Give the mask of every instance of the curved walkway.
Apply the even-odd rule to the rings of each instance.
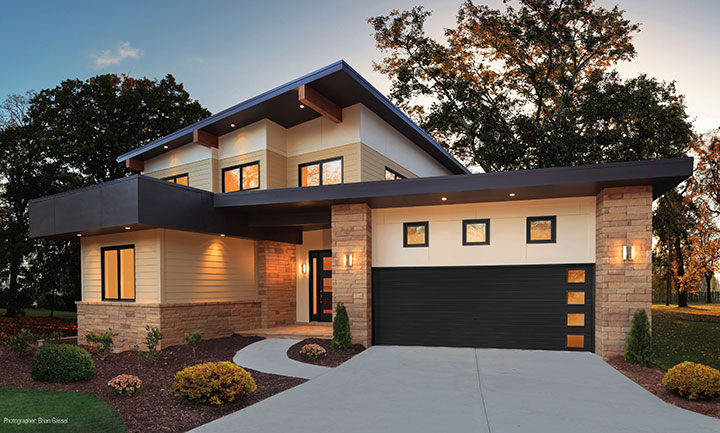
[[[333,369],[332,368],[308,364],[293,360],[287,357],[287,350],[293,345],[302,340],[282,339],[264,339],[247,346],[237,352],[233,359],[234,363],[241,366],[262,372],[267,373],[310,379],[317,377]]]

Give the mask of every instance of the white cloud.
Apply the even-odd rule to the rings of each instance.
[[[103,68],[108,66],[117,64],[126,59],[131,58],[138,59],[143,55],[142,50],[132,47],[129,42],[122,42],[114,52],[111,50],[104,50],[99,54],[94,56],[95,58],[95,68]]]

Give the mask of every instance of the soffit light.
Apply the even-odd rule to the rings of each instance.
[[[447,201],[447,197],[442,197],[441,200],[443,201]]]
[[[124,229],[127,230],[131,230],[131,227],[129,226],[125,226]]]
[[[509,193],[509,197],[514,197],[517,195],[514,193]]]
[[[231,128],[235,128],[236,125],[233,123],[231,123],[230,126]]]
[[[225,237],[227,235],[223,234],[220,234],[221,237]]]
[[[305,107],[305,105],[304,104],[300,104],[299,107],[300,109],[304,109]]]
[[[164,150],[165,149],[169,149],[169,146],[167,145],[163,145]]]
[[[81,237],[83,235],[81,233],[77,233],[76,235],[77,237]]]

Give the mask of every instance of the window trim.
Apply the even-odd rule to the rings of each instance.
[[[335,157],[309,162],[298,164],[298,186],[304,188],[318,186],[329,186],[322,183],[323,181],[323,169],[322,167],[324,163],[330,162],[338,160],[341,162],[341,180],[340,184],[344,184],[344,156],[338,156],[340,157]],[[319,185],[306,186],[302,186],[302,168],[315,164],[319,164]]]
[[[386,166],[385,167],[385,171],[388,172],[392,173],[396,178],[391,180],[399,180],[406,179],[407,177],[392,169]],[[389,180],[387,179],[386,179],[384,180]]]
[[[536,216],[534,217],[526,217],[526,244],[538,244],[557,243],[557,216]],[[531,240],[531,223],[537,221],[551,221],[551,239],[547,240]]]
[[[161,178],[161,180],[168,181],[168,182],[172,181],[172,183],[177,184],[177,179],[183,177],[187,177],[188,181],[188,185],[180,185],[183,186],[189,186],[190,182],[189,181],[189,173],[182,173],[184,174],[180,174]]]
[[[429,221],[420,221],[418,222],[407,222],[403,223],[403,248],[425,247],[429,246]],[[424,226],[425,230],[425,240],[424,244],[408,244],[407,233],[408,227],[412,227],[415,226]]]
[[[462,221],[462,246],[485,245],[490,245],[490,218],[484,219],[471,219]],[[481,224],[485,224],[485,241],[481,242],[471,242],[467,240],[467,226],[470,224]]]
[[[137,288],[136,267],[135,260],[133,260],[133,285],[134,289],[133,298],[121,298],[121,256],[120,251],[126,249],[133,249],[133,257],[135,258],[135,244],[125,244],[127,245],[108,246],[100,248],[101,262],[101,295],[102,301],[115,302],[136,302]],[[118,284],[118,298],[107,298],[105,293],[106,289],[105,280],[105,252],[110,250],[114,250],[118,252],[117,256],[118,278],[117,282]]]
[[[261,183],[260,161],[258,160],[240,164],[226,167],[221,169],[221,189],[222,193],[225,193],[225,172],[232,170],[239,169],[239,184],[240,190],[230,192],[239,192],[260,189]],[[244,189],[242,188],[243,180],[242,168],[253,165],[258,165],[258,187]]]

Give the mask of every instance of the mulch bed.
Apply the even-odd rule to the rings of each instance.
[[[305,382],[305,379],[263,373],[249,369],[258,387],[257,391],[246,399],[218,407],[189,401],[173,395],[173,380],[175,373],[188,366],[200,363],[231,360],[238,350],[263,338],[236,336],[204,341],[199,344],[196,358],[188,346],[174,346],[161,351],[155,363],[145,363],[134,350],[111,355],[105,362],[93,353],[97,375],[90,381],[63,384],[33,381],[30,376],[32,356],[19,357],[3,348],[0,354],[0,387],[41,388],[65,391],[80,391],[92,393],[105,400],[119,412],[130,432],[184,432],[255,403]],[[130,397],[113,395],[108,389],[107,381],[120,374],[130,374],[138,376],[143,381],[141,390],[134,396]]]
[[[658,367],[645,367],[640,365],[630,364],[626,362],[623,356],[618,355],[607,359],[607,362],[627,377],[640,385],[648,391],[665,401],[681,408],[717,418],[720,418],[720,396],[709,400],[695,400],[693,401],[680,397],[666,389],[662,382],[666,371]]]
[[[290,347],[287,352],[287,356],[291,359],[310,364],[331,367],[336,367],[340,365],[365,349],[361,344],[356,344],[347,349],[332,349],[331,339],[307,338]],[[301,348],[306,344],[317,344],[323,347],[327,351],[327,356],[315,360],[306,358],[300,354]]]
[[[68,318],[33,317],[29,316],[14,318],[0,316],[0,337],[14,335],[23,328],[30,330],[36,334],[40,335],[44,334],[48,334],[52,332],[59,332],[63,335],[67,336],[72,335],[77,335],[77,320]]]

